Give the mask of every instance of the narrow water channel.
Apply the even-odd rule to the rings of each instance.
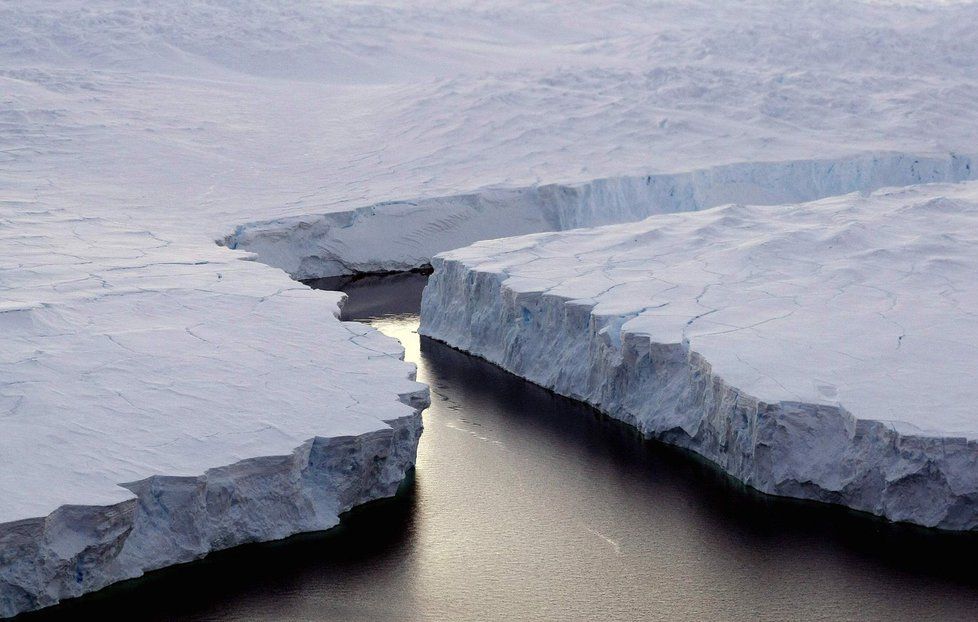
[[[200,562],[162,571],[52,610],[37,619],[220,620],[713,620],[753,622],[771,620],[978,620],[978,539],[889,524],[840,509],[765,497],[747,491],[695,457],[642,439],[629,428],[523,381],[484,362],[417,335],[417,312],[425,276],[413,274],[314,283],[315,287],[343,288],[350,296],[344,317],[365,321],[405,344],[407,358],[419,365],[419,379],[432,386],[432,407],[427,411],[416,472],[397,497],[351,513],[337,530],[215,554]]]

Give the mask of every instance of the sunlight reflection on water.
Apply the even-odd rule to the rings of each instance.
[[[417,363],[419,379],[432,386],[432,405],[426,412],[415,477],[394,500],[381,502],[348,517],[339,531],[238,549],[131,583],[45,614],[45,618],[236,620],[712,620],[755,622],[762,620],[974,620],[978,605],[978,580],[972,566],[978,550],[974,537],[954,537],[890,525],[837,509],[750,494],[701,461],[674,449],[643,441],[635,431],[508,374],[484,362],[417,335],[417,310],[425,276],[398,275],[319,285],[342,288],[350,294],[343,316],[366,321],[404,344],[407,359]]]

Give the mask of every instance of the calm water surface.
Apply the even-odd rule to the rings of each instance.
[[[366,321],[405,344],[407,358],[419,364],[419,378],[433,387],[415,473],[396,498],[353,512],[337,530],[215,554],[203,561],[156,573],[52,610],[37,619],[222,620],[713,620],[756,622],[760,620],[978,620],[978,540],[888,524],[839,509],[762,497],[741,488],[695,457],[643,440],[626,427],[441,344],[417,337],[417,310],[425,276],[399,275],[346,281],[327,280],[313,285],[346,290],[351,298],[344,311],[346,318]]]

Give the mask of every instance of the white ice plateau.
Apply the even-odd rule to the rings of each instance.
[[[654,216],[641,222],[488,241],[438,255],[423,300],[421,333],[482,357],[558,393],[583,401],[653,437],[700,453],[738,479],[766,493],[836,503],[896,520],[955,530],[978,527],[978,343],[978,182],[964,184],[921,186],[784,206],[729,205],[693,213]]]
[[[974,179],[978,134],[978,7],[974,3],[747,0],[514,2],[235,0],[21,0],[0,3],[0,617],[42,607],[163,565],[198,557],[213,549],[331,526],[344,508],[391,493],[412,463],[425,395],[395,343],[362,326],[337,321],[338,295],[310,291],[291,279],[426,265],[434,254],[484,239],[635,221],[654,214],[699,210],[734,202],[776,206],[895,186]],[[956,359],[947,357],[931,371],[951,378]],[[952,517],[920,522],[952,525]]]
[[[193,560],[215,549],[335,526],[341,513],[369,500],[392,495],[414,461],[427,394],[397,343],[360,324],[337,321],[342,294],[314,292],[269,267],[232,256],[215,245],[183,245],[142,230],[38,208],[27,201],[1,231],[0,281],[6,292],[0,308],[0,492],[0,614],[7,615],[51,604],[163,566]]]

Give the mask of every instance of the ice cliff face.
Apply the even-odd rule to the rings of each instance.
[[[772,204],[810,200],[857,191],[871,191],[882,187],[973,179],[976,175],[970,156],[925,157],[905,154],[888,153],[832,160],[813,160],[729,165],[684,173],[611,178],[570,185],[554,184],[514,189],[489,189],[462,195],[378,204],[354,210],[244,224],[220,242],[228,247],[253,251],[261,262],[281,268],[298,280],[362,272],[381,272],[407,270],[427,265],[434,254],[487,239],[640,220],[653,214],[699,210],[730,202]]]
[[[302,277],[418,266],[437,252],[484,238],[636,220],[654,213],[701,209],[731,201],[783,203],[884,186],[973,178],[971,155],[978,135],[977,5],[840,2],[808,2],[753,0],[735,3],[526,2],[328,2],[200,0],[173,6],[148,0],[26,0],[0,5],[0,571],[0,614],[28,609],[215,548],[330,525],[343,507],[388,492],[414,452],[418,403],[402,398],[419,392],[395,345],[364,328],[335,321],[336,297],[307,291],[258,259]],[[348,460],[349,474],[323,463]]]
[[[403,348],[371,328],[338,320],[341,293],[311,291],[274,269],[213,245],[200,246],[178,235],[150,232],[119,220],[79,217],[29,200],[0,202],[0,286],[4,293],[0,311],[0,617],[36,609],[166,565],[193,560],[213,550],[334,526],[341,513],[361,503],[393,494],[414,461],[428,389],[414,380],[414,366],[403,361]]]
[[[241,544],[283,538],[300,532],[330,529],[338,523],[340,514],[358,505],[394,494],[414,460],[421,427],[422,399],[415,400],[415,413],[388,422],[389,428],[358,435],[310,439],[291,454],[251,458],[195,476],[155,476],[125,485],[135,498],[107,506],[63,505],[47,516],[0,524],[0,616],[9,616],[50,605],[165,566],[195,560],[211,552]]]
[[[482,357],[558,393],[587,402],[607,414],[635,426],[644,434],[700,453],[728,473],[763,492],[840,504],[895,520],[963,531],[978,528],[978,425],[976,388],[971,378],[976,350],[978,290],[973,277],[978,269],[978,185],[966,184],[880,192],[869,197],[849,196],[808,204],[767,207],[728,206],[692,214],[653,217],[640,223],[483,242],[437,256],[422,307],[421,333]]]

